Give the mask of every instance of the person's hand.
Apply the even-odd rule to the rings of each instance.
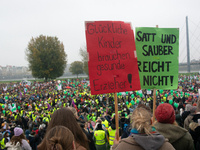
[[[113,144],[119,144],[119,142],[121,139],[121,138],[120,136],[118,140],[117,137],[118,139],[117,131],[115,134],[115,138],[113,142],[115,143]]]

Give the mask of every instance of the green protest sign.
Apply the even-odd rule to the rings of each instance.
[[[178,85],[178,76],[179,62],[178,58],[179,54],[179,29],[177,28],[157,28],[143,27],[140,27],[136,28],[136,49],[138,61],[138,69],[139,71],[141,88],[144,89],[177,89]]]

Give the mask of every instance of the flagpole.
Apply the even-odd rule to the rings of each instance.
[[[156,102],[156,89],[154,89],[153,92],[153,118],[152,123],[156,122],[155,121],[155,116]],[[156,25],[156,28],[158,28],[158,25]]]

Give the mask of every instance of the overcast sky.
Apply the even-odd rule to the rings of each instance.
[[[199,8],[200,4],[200,0],[147,0],[69,0],[0,0],[0,66],[4,66],[8,65],[15,66],[28,66],[28,63],[25,58],[25,53],[24,53],[28,43],[32,37],[36,37],[40,35],[57,36],[60,41],[64,43],[65,49],[68,56],[67,59],[69,64],[77,60],[81,60],[79,53],[79,48],[86,45],[84,22],[87,21],[110,20],[124,21],[131,22],[134,29],[137,27],[154,27],[157,25],[161,28],[180,28],[180,37],[179,62],[186,61],[186,32],[185,19],[187,15],[189,19],[190,41],[191,58],[200,59],[200,52],[196,51],[200,45],[200,16],[199,18],[200,10]]]

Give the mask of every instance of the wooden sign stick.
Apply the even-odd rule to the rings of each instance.
[[[114,93],[115,107],[115,118],[116,130],[117,136],[117,140],[119,140],[119,127],[118,114],[118,106],[117,93]]]

